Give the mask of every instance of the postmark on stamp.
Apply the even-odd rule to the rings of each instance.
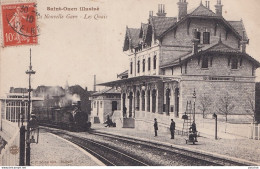
[[[14,145],[10,147],[10,153],[14,155],[17,155],[19,153],[19,149],[18,146]]]
[[[36,3],[23,3],[19,4],[14,4],[2,5],[2,15],[3,37],[3,43],[4,47],[9,46],[17,46],[22,45],[37,44],[38,42],[39,28],[36,23],[36,17],[37,13],[36,8]]]

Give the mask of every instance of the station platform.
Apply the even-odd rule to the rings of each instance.
[[[194,145],[191,143],[186,144],[187,136],[175,135],[175,139],[171,139],[170,131],[168,132],[162,132],[159,127],[157,138],[154,135],[153,124],[150,131],[144,130],[138,130],[134,128],[109,127],[107,127],[103,124],[92,124],[92,129],[96,131],[110,134],[117,135],[149,141],[167,145],[175,146],[179,148],[186,149],[206,154],[210,154],[217,157],[220,157],[242,162],[246,164],[252,164],[250,165],[260,166],[260,144],[259,140],[254,140],[246,138],[240,137],[233,137],[229,136],[228,139],[224,137],[216,139],[211,136],[207,137],[207,135],[205,136],[198,137],[198,142]],[[86,133],[80,133],[81,136]]]
[[[87,152],[76,145],[69,142],[57,136],[50,133],[45,132],[44,130],[40,130],[39,143],[37,144],[31,144],[31,166],[104,166],[104,164]]]

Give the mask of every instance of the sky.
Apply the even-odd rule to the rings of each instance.
[[[158,4],[165,4],[167,16],[177,16],[178,11],[177,4],[178,0],[72,0],[38,0],[37,10],[42,17],[36,21],[40,28],[39,43],[36,45],[30,45],[0,48],[0,95],[8,92],[10,87],[28,87],[28,77],[25,73],[29,65],[29,50],[32,49],[32,61],[33,69],[36,73],[32,78],[32,87],[35,88],[40,85],[65,86],[66,82],[70,85],[80,84],[83,88],[88,87],[89,90],[93,90],[94,76],[95,74],[99,83],[116,80],[118,74],[128,69],[128,57],[122,50],[125,34],[126,26],[136,28],[140,28],[141,22],[146,23],[149,15],[149,11],[157,12]],[[240,20],[242,17],[250,42],[246,52],[259,61],[260,61],[260,49],[257,44],[260,44],[260,21],[258,17],[260,13],[260,0],[222,0],[223,8],[223,15],[226,20]],[[70,8],[91,7],[99,7],[99,11],[94,12],[90,11],[48,11],[46,7],[65,7]],[[201,0],[188,0],[188,10],[198,6]],[[47,19],[43,17],[46,15],[59,15],[63,15],[64,19]],[[214,6],[217,0],[210,0],[210,8],[215,11]],[[260,81],[260,69],[256,73],[257,78],[256,81]],[[93,19],[96,14],[106,19]],[[69,14],[78,18],[65,18]],[[84,19],[85,16],[92,16],[92,19]]]

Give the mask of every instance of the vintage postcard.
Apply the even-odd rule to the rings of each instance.
[[[260,164],[260,50],[258,46],[260,42],[260,19],[260,1],[255,0],[107,0],[0,0],[0,118],[0,163],[3,169],[16,166],[22,169],[28,166],[172,166],[243,166],[247,168],[259,168]]]

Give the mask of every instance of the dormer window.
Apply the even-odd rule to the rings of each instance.
[[[231,63],[231,69],[238,69],[238,59],[236,58],[232,58]]]
[[[210,32],[203,32],[203,44],[210,44]]]
[[[208,68],[208,57],[203,57],[202,60],[202,68]]]

